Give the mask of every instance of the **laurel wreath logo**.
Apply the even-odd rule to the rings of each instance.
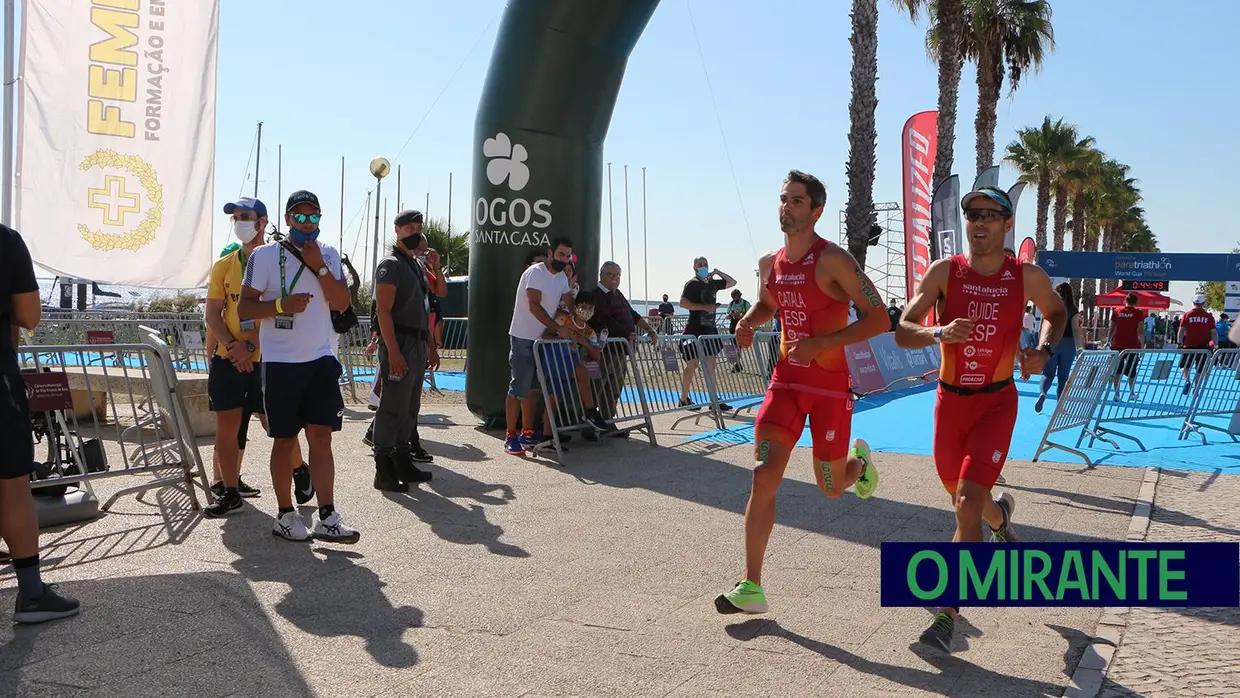
[[[156,170],[137,155],[122,155],[111,149],[101,149],[86,157],[80,164],[80,169],[84,171],[95,167],[121,169],[134,176],[141,185],[152,205],[142,222],[134,229],[121,235],[92,230],[86,225],[78,224],[78,232],[91,246],[100,251],[111,251],[117,249],[136,251],[153,240],[156,231],[162,223],[163,205],[163,194]]]

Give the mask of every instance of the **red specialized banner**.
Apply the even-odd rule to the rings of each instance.
[[[932,185],[934,162],[937,145],[937,111],[926,111],[914,115],[906,122],[901,142],[903,163],[903,208],[905,232],[906,278],[907,298],[912,299],[925,275],[931,262],[931,213],[933,193]],[[933,313],[929,313],[925,321],[928,326],[934,323]]]
[[[1022,242],[1018,252],[1018,257],[1021,262],[1026,263],[1036,263],[1036,244],[1033,238],[1027,236]]]

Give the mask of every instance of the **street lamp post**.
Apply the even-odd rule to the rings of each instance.
[[[391,168],[390,163],[386,158],[376,157],[370,163],[369,168],[370,172],[376,179],[376,190],[374,200],[376,204],[375,209],[375,223],[372,254],[372,263],[371,267],[372,273],[377,267],[379,243],[380,239],[380,220],[381,182],[383,178],[390,174]]]

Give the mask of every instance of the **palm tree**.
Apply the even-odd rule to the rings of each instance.
[[[977,149],[977,172],[981,172],[994,164],[996,113],[1004,78],[1009,78],[1012,93],[1019,87],[1020,80],[1029,69],[1038,70],[1046,53],[1055,48],[1050,5],[1046,0],[964,0],[965,18],[961,48],[962,56],[973,61],[977,66],[978,106],[975,122]]]
[[[429,247],[438,251],[441,258],[441,263],[448,272],[448,276],[468,275],[469,253],[469,232],[455,234],[451,232],[443,219],[433,218],[426,221],[423,227],[423,232],[427,239]]]
[[[1038,197],[1037,201],[1036,242],[1038,249],[1046,249],[1047,237],[1047,222],[1052,192],[1056,193],[1057,200],[1055,245],[1054,249],[1061,250],[1063,243],[1063,225],[1066,218],[1066,189],[1059,181],[1063,172],[1079,157],[1081,152],[1092,145],[1093,138],[1078,139],[1076,128],[1060,119],[1053,122],[1048,115],[1041,126],[1022,129],[1017,132],[1017,140],[1008,145],[1004,161],[1017,167],[1021,174],[1020,180],[1037,186]]]
[[[958,93],[964,59],[960,46],[963,31],[964,13],[963,0],[893,0],[896,6],[908,12],[912,21],[917,22],[921,7],[926,6],[929,23],[926,38],[926,46],[929,56],[938,63],[937,144],[932,182],[932,192],[936,190],[939,184],[950,176],[953,168],[955,132],[958,104]]]
[[[876,86],[878,77],[877,50],[878,37],[877,32],[878,17],[877,0],[853,0],[851,45],[853,49],[852,94],[849,105],[850,119],[849,143],[850,151],[846,171],[848,183],[848,199],[845,211],[845,220],[849,251],[864,270],[873,210],[873,187],[875,179],[877,130],[875,116],[877,103]]]
[[[1086,251],[1086,230],[1088,214],[1088,196],[1094,186],[1096,170],[1100,165],[1103,156],[1101,152],[1090,147],[1084,152],[1062,173],[1060,180],[1066,190],[1064,211],[1067,211],[1066,198],[1071,196],[1072,204],[1072,219],[1070,223],[1072,234],[1072,251]],[[1076,297],[1084,300],[1082,293],[1082,278],[1073,278],[1071,282]]]

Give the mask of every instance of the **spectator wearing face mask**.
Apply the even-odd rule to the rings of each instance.
[[[671,318],[675,313],[675,308],[669,301],[669,296],[664,293],[662,300],[657,309],[658,315],[661,321],[661,327],[660,331],[665,334],[671,333]]]
[[[684,334],[699,336],[718,334],[716,312],[719,306],[717,299],[718,291],[736,287],[736,279],[716,269],[712,270],[706,257],[698,257],[693,261],[694,277],[685,284],[680,301],[681,307],[689,311],[689,317]],[[684,407],[693,404],[690,394],[693,377],[698,367],[699,358],[704,358],[708,371],[715,371],[716,356],[722,349],[718,342],[712,342],[703,344],[684,342],[680,351],[687,364],[682,374],[680,401],[679,406]],[[731,406],[725,403],[720,405],[722,411],[732,410]],[[698,356],[699,351],[703,353],[703,357]]]
[[[315,539],[343,543],[357,543],[361,534],[345,525],[334,503],[334,464],[331,435],[342,428],[344,405],[338,382],[343,370],[332,349],[335,335],[330,311],[347,310],[352,302],[337,249],[319,241],[321,209],[317,196],[305,190],[294,192],[286,203],[287,240],[257,248],[248,260],[239,312],[242,319],[260,320],[259,334],[263,355],[262,387],[270,434],[275,441],[271,461],[272,480],[279,511],[272,534],[290,541],[307,541],[312,535],[291,502],[292,455],[299,432],[305,431],[309,447],[309,464],[319,506],[319,520],[312,533]]]
[[[597,440],[598,432],[615,432],[615,427],[604,420],[597,408],[589,374],[582,359],[583,354],[592,362],[598,363],[602,358],[600,340],[594,329],[587,323],[595,313],[595,297],[589,292],[579,292],[574,298],[574,308],[561,306],[553,317],[557,327],[568,327],[573,344],[569,345],[559,343],[543,345],[542,363],[546,373],[544,379],[547,386],[546,402],[547,414],[555,414],[560,427],[570,426],[570,421],[576,422],[572,404],[563,404],[563,399],[571,394],[574,384],[580,397],[586,428],[582,435],[588,440]],[[548,330],[543,335],[543,339],[556,339],[561,336],[559,331]],[[551,423],[545,423],[548,437]]]
[[[376,470],[373,486],[377,491],[408,492],[409,485],[429,481],[432,473],[418,469],[415,463],[412,437],[419,414],[423,379],[427,368],[437,368],[439,360],[430,322],[430,285],[418,254],[424,242],[422,231],[422,214],[415,211],[403,211],[394,220],[396,242],[390,253],[377,267],[375,280],[376,313],[380,335],[378,380],[383,384],[373,426],[373,439]]]

